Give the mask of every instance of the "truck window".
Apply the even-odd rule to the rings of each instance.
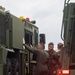
[[[25,29],[25,43],[29,45],[32,45],[32,32],[29,31]]]
[[[36,30],[34,30],[34,34],[35,42],[35,46],[39,45],[38,44],[38,31]]]

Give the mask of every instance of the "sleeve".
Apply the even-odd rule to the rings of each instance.
[[[35,49],[25,44],[25,48],[29,51],[33,53],[34,53],[34,51]]]
[[[32,53],[37,54],[38,54],[39,50],[29,46],[25,44],[25,48]]]

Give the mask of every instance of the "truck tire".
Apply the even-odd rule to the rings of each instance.
[[[9,58],[7,58],[6,63],[6,75],[12,75],[12,68],[11,63]]]
[[[13,59],[11,60],[12,64],[12,67],[13,75],[19,75],[19,67],[18,60],[17,59]]]

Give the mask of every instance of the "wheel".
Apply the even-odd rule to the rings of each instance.
[[[18,60],[17,59],[13,59],[11,60],[12,64],[12,67],[13,75],[19,75],[19,67]]]
[[[9,57],[6,61],[6,75],[12,75],[12,68],[11,63]]]

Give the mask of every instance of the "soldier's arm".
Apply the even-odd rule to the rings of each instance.
[[[39,50],[29,46],[25,44],[25,48],[32,53],[37,54],[38,54]]]
[[[25,44],[25,48],[29,51],[33,53],[34,53],[34,51],[35,49]]]

